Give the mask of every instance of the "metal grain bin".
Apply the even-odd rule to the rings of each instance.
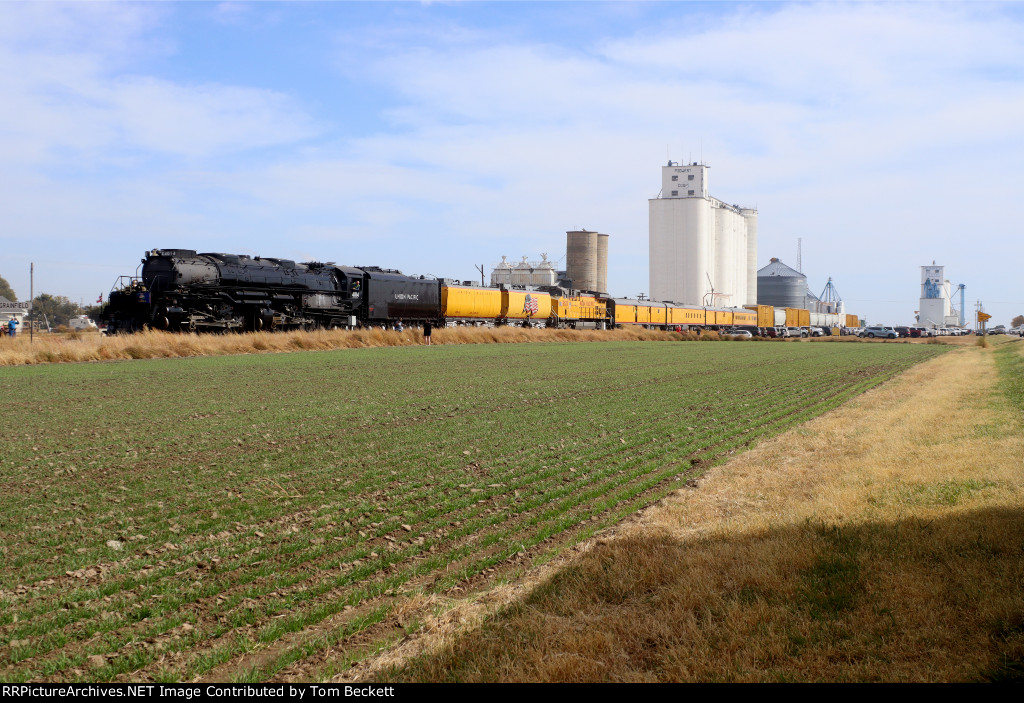
[[[772,258],[770,263],[758,271],[757,280],[757,292],[758,304],[765,305],[771,305],[777,308],[805,308],[807,295],[807,279],[805,275],[786,265],[776,258]]]

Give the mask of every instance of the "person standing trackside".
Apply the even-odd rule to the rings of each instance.
[[[431,339],[432,327],[430,322],[425,322],[423,328],[423,333],[426,345],[431,345]]]
[[[12,316],[9,320],[7,324],[8,328],[8,335],[13,338],[16,334],[16,328],[19,322],[16,318]]]

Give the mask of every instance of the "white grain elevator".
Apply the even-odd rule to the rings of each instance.
[[[681,303],[735,307],[757,304],[757,210],[728,204],[708,195],[708,165],[695,163],[684,165],[670,161],[662,170],[662,190],[658,197],[649,200],[649,262],[651,299]]]

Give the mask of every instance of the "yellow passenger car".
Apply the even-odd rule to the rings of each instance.
[[[612,299],[608,301],[613,311],[614,317],[613,324],[618,327],[628,327],[635,326],[664,328],[667,323],[666,303],[644,300],[622,299]]]
[[[757,311],[743,310],[736,310],[733,314],[733,326],[750,326],[754,327],[761,326],[759,323],[759,315]]]

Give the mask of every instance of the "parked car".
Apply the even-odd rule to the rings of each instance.
[[[898,332],[893,327],[877,326],[870,326],[865,328],[859,335],[860,337],[877,338],[889,338],[894,339],[900,336]]]
[[[724,332],[724,334],[736,337],[741,337],[747,339],[752,339],[754,335],[748,330],[739,328],[727,328]]]
[[[916,328],[906,327],[894,327],[895,331],[899,334],[899,336],[904,338],[913,337],[920,337],[921,335],[920,331]]]

